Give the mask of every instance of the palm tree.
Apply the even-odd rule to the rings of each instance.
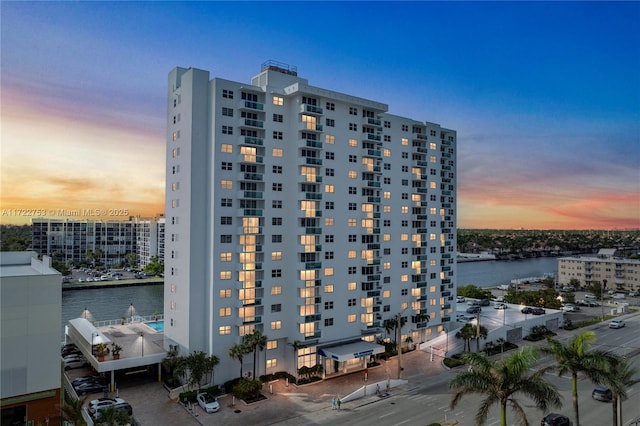
[[[262,351],[266,347],[267,337],[263,335],[259,330],[255,329],[254,328],[253,333],[244,336],[243,341],[248,348],[252,351],[254,356],[253,365],[253,372],[254,378],[257,376],[256,371],[256,356],[258,351]]]
[[[214,355],[208,356],[202,351],[195,351],[186,358],[186,362],[189,372],[189,386],[198,386],[198,390],[200,390],[202,378],[210,372],[212,372],[215,366],[219,363],[219,359]]]
[[[522,424],[529,425],[524,409],[516,399],[516,394],[521,394],[531,398],[539,409],[546,411],[549,406],[561,407],[561,398],[556,388],[544,380],[544,376],[550,368],[542,368],[530,374],[531,369],[538,359],[536,350],[531,347],[524,347],[502,360],[494,361],[479,353],[464,353],[464,359],[471,367],[470,371],[459,373],[448,385],[456,392],[450,405],[453,410],[458,403],[465,394],[479,393],[487,396],[482,402],[475,418],[477,424],[483,424],[486,420],[491,405],[500,404],[500,426],[507,426],[506,413],[507,406],[511,406],[520,418]]]
[[[94,424],[97,426],[120,426],[129,425],[131,422],[131,417],[125,410],[121,409],[117,409],[113,406],[110,406],[101,410],[100,411]]]
[[[243,377],[243,357],[248,353],[246,345],[242,343],[238,343],[240,344],[235,344],[229,348],[229,356],[234,359],[238,360],[240,363],[240,377]]]
[[[579,409],[577,387],[579,373],[584,373],[593,383],[603,383],[606,378],[606,367],[611,363],[615,362],[613,355],[609,353],[601,351],[589,351],[589,347],[596,340],[596,336],[594,332],[588,330],[574,336],[565,344],[553,339],[548,339],[548,346],[541,348],[542,352],[554,356],[556,361],[554,368],[561,376],[570,372],[572,379],[572,394],[575,422],[575,426],[579,426]]]
[[[471,324],[467,323],[457,332],[456,331],[455,337],[463,340],[464,344],[463,351],[466,352],[471,352],[470,346],[470,342],[476,335],[475,328]]]
[[[612,394],[613,426],[622,426],[622,400],[627,398],[627,389],[640,382],[640,378],[636,378],[636,374],[640,371],[636,368],[632,368],[627,359],[620,358],[616,356],[609,364],[606,377],[604,384],[608,386],[611,390]]]
[[[85,426],[87,424],[82,415],[82,411],[84,404],[88,398],[88,395],[80,399],[71,399],[69,400],[65,398],[65,403],[60,407],[62,419],[75,426]]]

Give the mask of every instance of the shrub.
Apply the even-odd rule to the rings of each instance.
[[[263,384],[259,379],[255,379],[241,378],[233,388],[232,392],[235,397],[245,400],[251,400],[259,397]]]
[[[450,357],[446,357],[443,362],[448,368],[454,368],[466,364],[462,360]]]

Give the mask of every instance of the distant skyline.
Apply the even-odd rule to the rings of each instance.
[[[125,219],[129,216],[153,216],[164,211],[167,73],[176,66],[208,69],[213,77],[249,83],[266,60],[278,60],[298,67],[298,75],[317,86],[388,104],[390,113],[436,123],[458,131],[458,228],[599,229],[640,229],[640,31],[640,2],[264,2],[1,2],[1,79],[0,224],[27,224],[32,217],[79,218],[76,214],[91,210],[93,219]]]

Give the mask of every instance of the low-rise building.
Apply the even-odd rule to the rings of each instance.
[[[593,283],[598,282],[603,283],[606,279],[606,288],[612,290],[626,290],[631,291],[640,289],[640,260],[636,260],[617,257],[615,249],[601,249],[597,255],[585,256],[565,257],[558,259],[558,282],[560,286],[569,284],[572,279],[577,279],[582,286],[587,286]]]

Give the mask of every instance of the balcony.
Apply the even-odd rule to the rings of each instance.
[[[324,127],[320,124],[314,124],[311,122],[300,122],[300,130],[305,131],[309,131],[322,132]]]
[[[413,139],[418,140],[427,140],[427,136],[426,135],[421,133],[416,133],[418,134],[414,134]]]
[[[242,180],[251,181],[262,181],[263,179],[263,174],[259,173],[244,173],[242,179]]]
[[[372,117],[367,117],[367,124],[379,127],[382,127],[382,124],[380,119],[370,118]]]
[[[381,186],[380,182],[374,181],[367,181],[367,186],[370,187],[374,187],[378,188],[381,187]]]
[[[367,155],[373,157],[381,157],[382,155],[381,151],[380,150],[376,150],[368,149],[367,151]]]
[[[308,200],[322,200],[322,193],[305,192],[305,199]]]
[[[307,165],[311,165],[322,166],[323,162],[322,162],[323,160],[321,159],[309,157],[305,157],[305,161]]]
[[[246,118],[242,119],[242,120],[240,125],[244,127],[252,127],[261,128],[261,130],[264,126],[264,124],[262,120],[258,120]]]
[[[322,267],[322,262],[306,262],[305,264],[305,268],[306,270],[321,269]]]
[[[380,203],[381,198],[379,197],[368,197],[368,202],[371,203]]]
[[[314,140],[310,140],[306,139],[305,142],[305,146],[312,148],[316,148],[321,149],[323,148],[323,143],[320,141]]]
[[[300,112],[303,113],[309,113],[318,115],[322,115],[323,113],[323,108],[314,105],[306,104],[301,104]]]
[[[244,143],[249,145],[253,145],[262,146],[263,144],[263,138],[251,137],[246,136],[244,140]]]
[[[263,212],[262,209],[241,209],[243,217],[244,216],[256,216],[260,217],[263,216]]]
[[[370,133],[367,133],[365,139],[368,140],[377,141],[381,141],[381,136],[379,135],[374,134]]]
[[[244,191],[243,194],[243,198],[256,199],[262,199],[263,197],[263,192],[261,191]]]
[[[252,101],[244,100],[241,104],[240,108],[243,109],[247,109],[263,111],[264,109],[264,104],[262,103]]]

